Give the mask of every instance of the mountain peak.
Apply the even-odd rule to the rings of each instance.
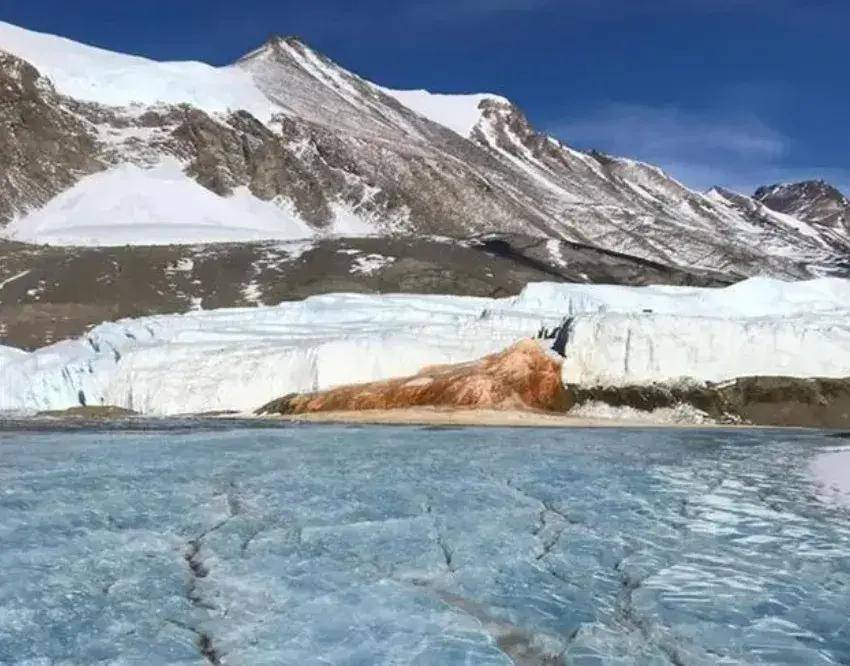
[[[760,200],[778,197],[821,197],[837,201],[846,201],[846,197],[835,187],[822,179],[815,179],[788,183],[780,183],[759,187],[754,194],[754,198]]]
[[[305,46],[305,41],[298,36],[292,34],[288,35],[284,35],[276,33],[272,33],[265,42],[268,44],[274,44],[285,43],[291,45],[300,44]]]
[[[160,62],[146,58],[106,50],[53,35],[31,31],[0,21],[0,48],[35,67],[41,75],[49,79],[58,93],[79,100],[111,107],[123,107],[132,105],[189,104],[210,113],[226,113],[234,109],[243,109],[260,119],[270,118],[277,110],[244,73],[229,67],[220,68],[196,61],[175,62]]]
[[[842,241],[850,230],[850,200],[835,187],[821,179],[788,183],[784,183],[761,187],[756,190],[754,198],[773,210],[793,216],[806,222],[838,231]]]
[[[258,47],[250,51],[238,59],[235,63],[243,63],[278,51],[283,47],[293,47],[301,49],[309,48],[305,41],[298,36],[294,35],[283,35],[276,33],[271,33],[265,41]]]
[[[735,196],[739,196],[739,193],[722,186],[716,185],[705,191],[705,196],[718,196],[726,198],[730,198]]]

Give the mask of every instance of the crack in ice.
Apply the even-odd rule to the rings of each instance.
[[[183,557],[189,569],[190,577],[186,592],[186,596],[193,606],[208,611],[219,611],[218,607],[206,601],[199,589],[199,581],[209,575],[210,571],[201,558],[201,554],[204,540],[211,534],[222,528],[230,521],[241,513],[241,505],[235,491],[236,487],[235,483],[231,482],[225,494],[228,512],[228,516],[188,541],[186,550]],[[196,644],[199,651],[206,661],[214,666],[220,666],[222,655],[215,647],[213,637],[207,632],[197,627],[170,620],[174,624],[193,632],[196,636]]]
[[[423,508],[425,513],[430,517],[434,534],[434,538],[443,556],[446,567],[451,574],[455,573],[457,569],[453,562],[453,553],[446,540],[445,535],[440,527],[437,516],[433,512],[432,505],[429,501]]]

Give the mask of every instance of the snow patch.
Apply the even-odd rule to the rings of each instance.
[[[560,247],[560,241],[557,239],[551,239],[546,242],[546,247],[552,261],[557,265],[563,268],[567,266],[567,262],[563,258]]]
[[[426,90],[397,90],[376,86],[379,90],[395,99],[404,106],[424,117],[455,132],[465,138],[470,138],[473,130],[481,118],[480,104],[485,101],[496,101],[510,103],[504,97],[488,94],[445,94],[433,93]]]
[[[0,291],[8,285],[28,275],[32,271],[28,270],[24,270],[0,282]]]
[[[396,261],[396,257],[385,256],[378,254],[369,254],[367,255],[357,256],[354,260],[350,270],[351,273],[369,275],[373,274]]]
[[[231,197],[220,197],[185,174],[177,160],[167,160],[148,170],[131,164],[125,164],[85,177],[74,186],[55,197],[42,208],[10,223],[3,233],[7,238],[24,242],[59,245],[113,246],[126,245],[152,245],[309,238],[315,234],[307,224],[273,203],[257,199],[245,188],[238,188]]]
[[[194,268],[194,262],[192,258],[187,257],[183,257],[174,262],[168,264],[165,269],[165,273],[170,276],[176,273],[191,273]]]
[[[330,232],[331,234],[341,236],[365,236],[376,235],[376,228],[346,205],[339,203],[334,203],[330,205],[333,215],[333,219]]]
[[[257,281],[251,281],[243,287],[241,293],[243,300],[257,306],[263,306],[264,304],[262,300],[262,289],[260,285]]]

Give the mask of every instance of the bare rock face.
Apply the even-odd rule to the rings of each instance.
[[[850,241],[850,201],[838,189],[821,180],[772,185],[759,188],[754,194],[754,198],[773,210],[795,217],[811,225],[835,245],[846,249]]]
[[[16,215],[41,206],[82,177],[104,167],[97,156],[96,145],[85,124],[65,106],[48,79],[42,77],[34,67],[13,55],[0,51],[0,164],[0,224]]]
[[[561,382],[561,362],[548,354],[535,342],[526,338],[506,350],[469,363],[427,367],[414,376],[364,384],[341,387],[313,394],[292,394],[271,402],[257,410],[257,414],[280,414],[285,415],[321,412],[400,409],[414,407],[434,407],[476,409],[511,409],[562,412],[569,408],[571,401]]]

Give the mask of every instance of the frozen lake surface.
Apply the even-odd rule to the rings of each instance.
[[[485,664],[850,664],[850,513],[840,502],[828,502],[812,477],[813,461],[846,449],[847,441],[824,433],[760,430],[553,430],[314,426],[254,428],[231,424],[214,427],[166,427],[143,430],[11,430],[0,431],[0,663],[7,664]]]

